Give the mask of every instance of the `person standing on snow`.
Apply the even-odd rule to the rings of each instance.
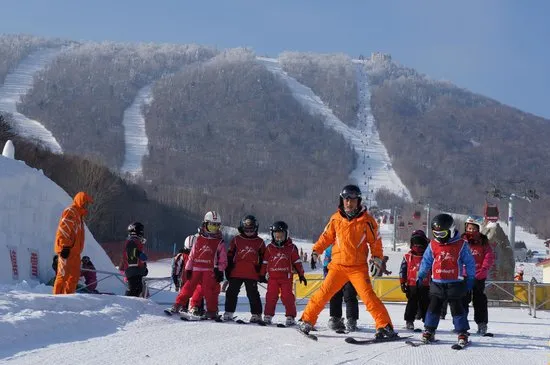
[[[91,261],[89,256],[83,256],[81,261],[82,265],[81,268],[86,270],[81,270],[81,276],[83,276],[85,281],[85,289],[82,291],[86,291],[90,293],[98,293],[97,289],[97,278],[96,269],[94,265]]]
[[[420,319],[424,321],[430,300],[429,293],[429,274],[425,276],[422,286],[419,287],[416,285],[418,272],[423,255],[430,241],[426,236],[424,231],[417,230],[412,233],[410,240],[410,251],[404,255],[400,268],[400,280],[401,290],[406,294],[407,300],[404,316],[406,323],[406,329],[411,330],[415,330],[414,321],[417,315],[420,314]]]
[[[494,263],[494,253],[486,235],[482,234],[480,230],[483,223],[483,217],[470,216],[466,219],[465,226],[465,232],[462,236],[468,243],[473,257],[475,261],[475,278],[473,288],[464,296],[463,305],[467,314],[470,301],[473,301],[474,313],[474,320],[478,326],[478,334],[484,335],[487,333],[488,315],[488,301],[485,292],[485,284],[489,271]]]
[[[84,248],[85,230],[84,219],[88,212],[87,207],[93,203],[93,199],[85,192],[78,192],[75,196],[72,204],[63,211],[57,230],[54,245],[54,250],[58,257],[58,261],[56,277],[53,289],[53,294],[70,294],[75,293],[80,276],[81,256]]]
[[[470,326],[462,302],[466,292],[472,290],[474,284],[475,268],[475,262],[467,243],[458,233],[452,216],[448,214],[439,214],[434,217],[431,224],[433,238],[429,244],[423,256],[417,276],[417,287],[421,287],[424,280],[431,270],[430,297],[430,302],[424,323],[425,327],[421,340],[426,343],[435,341],[435,333],[439,323],[441,310],[444,300],[448,299],[453,319],[454,329],[458,334],[458,345],[467,345]],[[465,266],[466,280],[463,275],[463,268]]]
[[[260,282],[267,282],[267,288],[264,312],[264,323],[271,324],[275,313],[276,305],[280,294],[282,302],[285,308],[286,326],[291,326],[295,324],[295,318],[297,314],[296,308],[295,297],[292,289],[293,285],[293,273],[295,270],[298,274],[300,282],[307,286],[307,281],[304,275],[304,271],[297,247],[289,236],[288,229],[288,225],[283,221],[276,221],[270,228],[272,240],[266,248],[260,273]]]
[[[143,277],[147,276],[148,272],[146,261],[147,261],[147,256],[144,252],[144,246],[146,242],[144,235],[144,225],[139,222],[134,222],[127,227],[128,235],[124,245],[122,270],[124,270],[128,285],[125,295],[137,297],[142,296],[143,292]]]
[[[357,185],[346,185],[340,193],[338,211],[332,215],[329,222],[318,240],[313,246],[313,254],[317,256],[334,243],[332,250],[332,258],[328,267],[329,271],[319,290],[311,297],[302,315],[299,325],[300,330],[307,334],[312,330],[320,313],[331,297],[343,287],[349,280],[375,320],[376,330],[375,338],[394,337],[398,335],[393,329],[392,322],[385,306],[375,293],[370,282],[369,273],[368,255],[370,250],[375,266],[379,269],[382,265],[383,249],[376,221],[361,204],[361,191]]]
[[[187,280],[178,295],[173,306],[168,311],[171,313],[177,313],[181,311],[193,294],[198,284],[202,286],[202,292],[205,298],[207,310],[206,315],[207,319],[216,319],[218,316],[218,298],[220,290],[220,284],[223,280],[223,273],[227,266],[227,253],[221,231],[221,216],[215,211],[209,211],[205,215],[196,241],[191,249],[190,256],[185,268]]]
[[[258,223],[256,219],[253,215],[246,215],[240,222],[238,229],[240,234],[236,236],[231,240],[228,253],[228,266],[226,270],[226,276],[230,282],[226,294],[224,320],[233,320],[233,315],[236,309],[238,297],[242,284],[244,283],[249,301],[251,314],[250,323],[259,323],[262,319],[262,305],[258,288],[258,282],[262,259],[265,251],[265,244],[262,238],[258,237]]]
[[[357,321],[359,318],[359,306],[357,297],[357,293],[351,282],[347,282],[343,287],[331,297],[329,306],[330,316],[328,323],[328,327],[334,331],[345,330],[352,332],[357,330]],[[324,268],[323,266],[324,277],[326,278],[328,274],[328,266],[331,260],[332,250],[333,245],[330,245],[324,252]],[[343,300],[346,304],[346,322],[345,325],[342,316],[342,310]],[[313,258],[316,255],[312,255]]]

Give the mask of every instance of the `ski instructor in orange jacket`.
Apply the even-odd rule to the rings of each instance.
[[[317,256],[332,244],[332,259],[328,267],[328,274],[320,288],[310,299],[303,313],[299,327],[302,332],[309,333],[315,324],[319,314],[331,297],[350,281],[375,321],[376,329],[376,338],[393,337],[397,335],[394,331],[387,309],[374,292],[369,277],[369,263],[368,256],[370,250],[373,263],[379,270],[382,264],[383,251],[377,223],[361,204],[361,192],[358,186],[352,185],[346,185],[340,194],[338,211],[332,215],[324,231],[313,247],[313,255]]]
[[[75,293],[80,275],[81,255],[84,248],[84,241],[85,233],[84,218],[88,213],[87,208],[89,204],[93,203],[93,199],[89,195],[84,192],[80,192],[75,195],[72,204],[63,211],[57,230],[55,239],[54,250],[58,257],[57,273],[53,289],[53,294],[70,294]]]

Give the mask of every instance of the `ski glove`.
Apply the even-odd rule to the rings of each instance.
[[[141,261],[147,261],[148,259],[147,255],[145,253],[141,252],[140,253],[138,257]]]
[[[416,282],[416,284],[417,288],[421,288],[423,285],[423,278],[419,276],[418,275]]]
[[[63,248],[60,253],[61,254],[59,254],[61,258],[66,259],[69,257],[70,252],[70,248],[68,247],[63,247]]]
[[[191,280],[193,272],[192,270],[186,270],[186,276],[187,280]]]
[[[320,256],[314,251],[312,251],[311,258],[311,260],[316,262],[318,260],[318,256]]]
[[[374,257],[368,262],[370,263],[369,268],[369,272],[372,278],[373,277],[380,276],[382,275],[381,270],[383,264],[383,260],[378,257]]]
[[[307,281],[304,275],[300,275],[299,278],[300,283],[301,283],[305,286],[307,286]]]
[[[265,275],[260,275],[259,280],[257,280],[261,283],[267,283],[267,280]]]
[[[223,282],[224,278],[224,276],[223,272],[216,268],[214,268],[214,272],[216,281],[219,283]]]
[[[467,291],[471,291],[473,289],[475,280],[473,277],[467,277],[466,280],[466,287]]]
[[[403,293],[407,293],[409,289],[408,285],[406,284],[408,283],[401,283],[401,289]]]

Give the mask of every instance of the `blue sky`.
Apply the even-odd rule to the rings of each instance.
[[[77,40],[188,43],[206,44],[222,48],[242,46],[252,47],[258,54],[275,56],[283,50],[306,51],[325,53],[342,52],[355,57],[377,51],[390,52],[395,60],[437,79],[446,79],[458,85],[534,114],[550,118],[550,45],[550,23],[546,18],[550,13],[550,1],[538,0],[521,1],[495,0],[430,1],[384,0],[376,1],[326,0],[277,0],[267,1],[239,0],[231,1],[197,0],[193,1],[175,0],[135,1],[119,0],[70,1],[66,0],[2,0],[0,7],[0,33],[24,33],[47,36],[55,36]]]

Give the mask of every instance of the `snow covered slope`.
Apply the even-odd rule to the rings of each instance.
[[[326,307],[318,320],[318,342],[307,339],[291,328],[266,327],[209,322],[184,322],[175,317],[166,317],[162,312],[163,307],[145,299],[82,294],[78,295],[54,296],[26,288],[0,286],[0,361],[12,364],[112,364],[122,365],[149,364],[340,364],[447,365],[469,364],[488,365],[545,364],[548,360],[548,340],[550,336],[550,313],[546,311],[537,312],[537,318],[531,318],[524,309],[500,308],[489,307],[490,330],[496,334],[494,338],[471,336],[472,345],[465,350],[457,352],[449,347],[456,339],[451,320],[441,320],[437,336],[441,342],[432,345],[413,348],[402,342],[385,343],[363,346],[350,345],[344,342],[345,335],[339,335],[327,329],[329,314]],[[361,330],[353,335],[362,338],[370,338],[374,335],[373,319],[361,308],[358,324]],[[403,325],[404,304],[386,304],[397,329]],[[249,305],[245,295],[242,291],[236,313],[239,318],[249,319]],[[274,321],[284,321],[284,309],[279,303]],[[413,339],[418,339],[420,334],[402,331],[404,335],[413,335]],[[224,295],[220,295],[220,310],[223,311]],[[163,272],[169,272],[169,264],[165,262]],[[299,316],[305,307],[299,304],[298,310]]]
[[[370,108],[370,95],[365,71],[362,65],[358,65],[358,79],[360,108],[358,114],[358,128],[351,128],[336,117],[328,106],[309,88],[288,75],[282,68],[277,59],[258,57],[258,61],[265,65],[268,70],[279,77],[288,85],[296,99],[314,115],[323,115],[326,125],[341,134],[352,146],[356,152],[358,164],[350,175],[351,180],[359,185],[362,190],[369,193],[365,201],[368,205],[375,205],[372,192],[384,187],[396,194],[406,199],[411,200],[410,192],[403,184],[391,166],[390,160],[387,152],[379,137]]]
[[[140,89],[131,106],[125,110],[123,117],[123,122],[125,138],[125,159],[121,171],[136,174],[142,173],[142,159],[148,152],[148,140],[146,132],[144,116],[142,111],[144,107],[152,102],[152,84]]]
[[[17,111],[17,104],[20,100],[21,96],[26,94],[29,89],[33,87],[33,79],[34,75],[45,67],[58,55],[61,49],[44,49],[33,53],[23,60],[14,71],[7,75],[4,83],[0,88],[0,111],[4,111],[13,114],[15,121],[15,131],[25,137],[41,141],[46,147],[50,148],[53,152],[62,153],[61,147],[51,132],[38,121],[28,118]]]
[[[11,284],[26,280],[33,286],[41,282],[47,282],[55,275],[51,267],[55,235],[61,212],[72,202],[72,198],[64,191],[41,172],[27,166],[24,162],[0,156],[0,224],[0,283]],[[84,254],[90,256],[97,269],[112,272],[117,272],[106,254],[86,227],[85,245]],[[110,278],[98,283],[98,290],[120,293],[124,292],[124,286],[118,279]],[[32,253],[37,254],[37,279],[33,278],[31,259]],[[17,275],[14,275],[12,263],[15,258],[17,265]],[[98,273],[98,279],[102,279],[104,275]]]

